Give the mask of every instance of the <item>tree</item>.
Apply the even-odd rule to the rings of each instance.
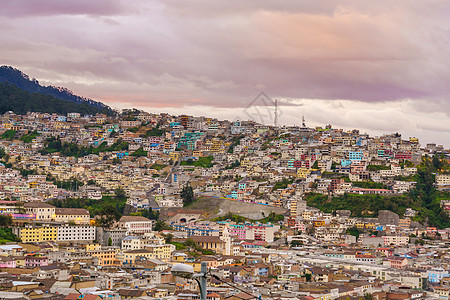
[[[191,247],[195,246],[195,242],[190,238],[188,238],[187,240],[186,238],[185,244],[186,246]]]
[[[114,191],[115,197],[117,200],[126,200],[127,198],[127,196],[125,190],[121,187],[118,188]]]
[[[319,168],[318,165],[318,161],[316,160],[313,165],[312,168],[313,169],[318,169]]]
[[[299,240],[292,240],[290,244],[291,244],[292,247],[296,247],[304,245],[303,244],[303,242]]]
[[[360,234],[360,233],[359,229],[355,226],[352,227],[348,229],[347,229],[346,233],[352,235],[356,237],[356,239],[358,239]]]
[[[373,300],[373,298],[372,294],[366,293],[364,296],[364,300]]]
[[[156,231],[171,230],[172,228],[163,221],[162,220],[158,220],[153,227],[153,230]]]
[[[120,213],[115,206],[110,203],[109,203],[105,205],[96,213],[101,217],[98,221],[99,226],[110,228],[114,223],[120,219],[121,215]]]
[[[437,170],[438,170],[442,169],[444,164],[443,163],[439,158],[437,154],[436,153],[433,157],[432,162],[433,167]]]
[[[165,240],[166,244],[167,244],[171,243],[173,239],[173,235],[171,234],[169,234],[165,236]]]
[[[147,218],[151,220],[156,220],[156,222],[159,218],[160,212],[158,211],[154,212],[152,208],[150,207],[147,211],[145,208],[142,212],[142,216]]]
[[[108,239],[108,246],[112,246],[112,239],[110,236]]]
[[[194,202],[195,200],[193,189],[190,185],[189,183],[184,186],[180,196],[183,200],[184,207]]]
[[[305,273],[307,274],[302,275],[302,277],[305,277],[307,282],[310,282],[312,278],[312,275],[309,273]]]
[[[11,226],[13,222],[12,221],[12,217],[9,215],[0,215],[0,226],[3,227],[7,227]]]
[[[15,206],[16,211],[20,214],[26,214],[26,210],[21,204],[17,203]]]

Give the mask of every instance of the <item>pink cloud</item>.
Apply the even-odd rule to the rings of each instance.
[[[412,99],[416,111],[427,110],[430,114],[440,111],[450,111],[450,105],[447,99],[450,89],[447,81],[450,76],[450,32],[447,25],[450,8],[448,1],[437,0],[431,5],[425,0],[409,0],[369,2],[354,0],[338,0],[308,1],[288,0],[282,2],[263,0],[256,1],[172,0],[131,1],[111,0],[86,1],[30,0],[6,0],[0,12],[1,63],[15,66],[47,84],[55,84],[67,87],[82,95],[113,103],[125,103],[142,107],[162,107],[181,108],[196,105],[218,108],[244,108],[262,89],[272,97],[327,100],[331,103],[342,99],[368,103],[381,103],[392,108],[400,101]]]
[[[57,15],[86,15],[105,16],[121,14],[129,10],[130,4],[126,5],[126,1],[116,0],[97,0],[93,1],[87,0],[65,1],[53,0],[42,0],[38,1],[30,0],[4,0],[2,3],[2,8],[0,11],[0,15],[11,17],[33,17]]]

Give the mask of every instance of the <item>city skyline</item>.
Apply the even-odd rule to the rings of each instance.
[[[449,90],[446,80],[450,72],[445,66],[450,56],[448,45],[448,15],[450,7],[445,1],[434,1],[432,6],[426,1],[406,2],[361,3],[357,1],[308,3],[287,2],[282,5],[263,1],[242,3],[236,2],[196,1],[188,4],[180,1],[155,1],[143,2],[102,0],[91,3],[87,1],[68,2],[63,5],[48,0],[37,3],[31,1],[6,1],[0,14],[3,45],[1,50],[2,64],[11,65],[38,79],[41,83],[67,87],[76,93],[118,108],[134,107],[148,111],[210,116],[232,120],[245,115],[244,110],[261,90],[273,98],[290,99],[288,103],[281,101],[280,124],[300,124],[303,109],[309,126],[330,124],[339,128],[355,128],[373,134],[399,132],[406,136],[418,136],[422,141],[450,145]]]

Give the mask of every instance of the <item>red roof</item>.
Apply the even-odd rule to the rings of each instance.
[[[216,294],[218,293],[212,292],[207,294],[207,298],[220,298],[220,295]]]

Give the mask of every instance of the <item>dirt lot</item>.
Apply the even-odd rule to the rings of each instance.
[[[210,197],[204,197],[199,199],[193,204],[185,208],[171,208],[162,210],[162,217],[164,218],[177,212],[181,212],[185,211],[202,213],[206,219],[213,218],[224,215],[229,212],[251,219],[261,219],[267,216],[272,212],[279,214],[286,213],[288,209],[259,204],[236,201],[225,199]]]

